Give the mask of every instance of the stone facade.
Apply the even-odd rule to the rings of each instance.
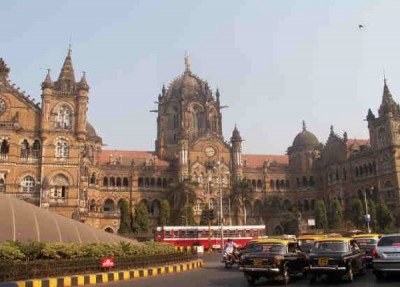
[[[97,228],[113,232],[118,230],[120,214],[118,206],[121,199],[129,201],[132,212],[141,200],[147,205],[152,225],[156,226],[162,200],[167,198],[172,183],[183,182],[186,178],[197,183],[194,188],[195,202],[193,209],[196,221],[200,222],[201,212],[208,203],[216,210],[220,210],[220,192],[222,192],[222,209],[224,221],[230,224],[266,224],[269,233],[286,232],[274,207],[274,199],[287,211],[297,211],[302,222],[314,218],[314,207],[316,200],[323,199],[328,202],[336,198],[341,202],[343,209],[349,208],[353,198],[362,198],[364,193],[378,202],[385,201],[395,212],[399,204],[400,136],[400,112],[385,82],[381,105],[377,117],[369,109],[367,117],[370,139],[349,139],[346,133],[342,136],[336,135],[332,126],[327,143],[321,144],[316,136],[307,130],[305,123],[285,155],[255,155],[242,153],[242,137],[235,126],[229,142],[222,135],[222,108],[219,91],[213,92],[207,83],[191,72],[189,57],[185,58],[185,72],[173,80],[167,88],[163,86],[158,98],[157,121],[157,138],[155,142],[155,151],[132,151],[104,150],[101,138],[87,121],[89,97],[89,87],[84,74],[78,83],[75,78],[71,55],[69,51],[57,81],[52,80],[49,72],[42,84],[41,103],[36,103],[8,80],[9,69],[1,58],[0,67],[0,192],[23,199],[71,218],[79,220]],[[230,199],[233,183],[238,179],[246,181],[255,191],[255,197],[250,201],[232,203]]]

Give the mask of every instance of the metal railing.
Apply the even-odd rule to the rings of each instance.
[[[96,259],[92,259],[62,260],[45,260],[4,262],[0,261],[0,282],[23,280],[38,278],[44,278],[80,274],[104,272],[106,270],[101,267],[101,259]],[[180,263],[198,259],[197,254],[183,253],[174,253],[170,254],[155,255],[143,256],[135,256],[114,258],[115,262],[115,267],[111,270],[127,270],[161,266]]]

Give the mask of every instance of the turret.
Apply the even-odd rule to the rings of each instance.
[[[77,123],[76,130],[78,138],[78,140],[85,140],[86,134],[86,125],[88,98],[89,86],[86,79],[86,74],[84,71],[82,77],[80,81],[77,85],[78,94],[77,99]]]
[[[42,97],[42,109],[41,126],[43,130],[48,130],[50,127],[50,104],[51,98],[53,94],[54,83],[53,82],[50,75],[50,69],[48,69],[48,71],[44,81],[43,81],[41,85],[42,91],[41,99]]]
[[[232,147],[233,170],[234,175],[237,179],[241,179],[242,177],[243,172],[242,155],[242,149],[241,142],[243,141],[238,130],[236,124],[235,127],[232,133],[231,141]]]
[[[8,76],[10,70],[7,66],[2,58],[0,58],[0,80],[5,80],[9,77]]]
[[[188,155],[189,145],[189,138],[187,133],[185,130],[181,130],[181,131],[178,136],[179,157],[179,180],[182,181],[188,178],[189,174],[189,164],[188,160],[189,154]]]

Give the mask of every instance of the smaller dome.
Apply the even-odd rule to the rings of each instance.
[[[306,130],[305,122],[303,120],[303,130],[298,134],[296,136],[293,142],[292,147],[295,148],[308,148],[313,149],[319,145],[319,142],[316,136],[312,133]]]
[[[242,138],[241,138],[239,130],[238,131],[236,124],[235,127],[232,133],[231,141],[242,141]]]

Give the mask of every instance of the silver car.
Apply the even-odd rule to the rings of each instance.
[[[374,257],[373,260],[373,272],[378,280],[382,279],[386,274],[391,273],[400,273],[400,233],[395,234],[389,234],[383,235],[378,242],[376,249],[373,252]]]

